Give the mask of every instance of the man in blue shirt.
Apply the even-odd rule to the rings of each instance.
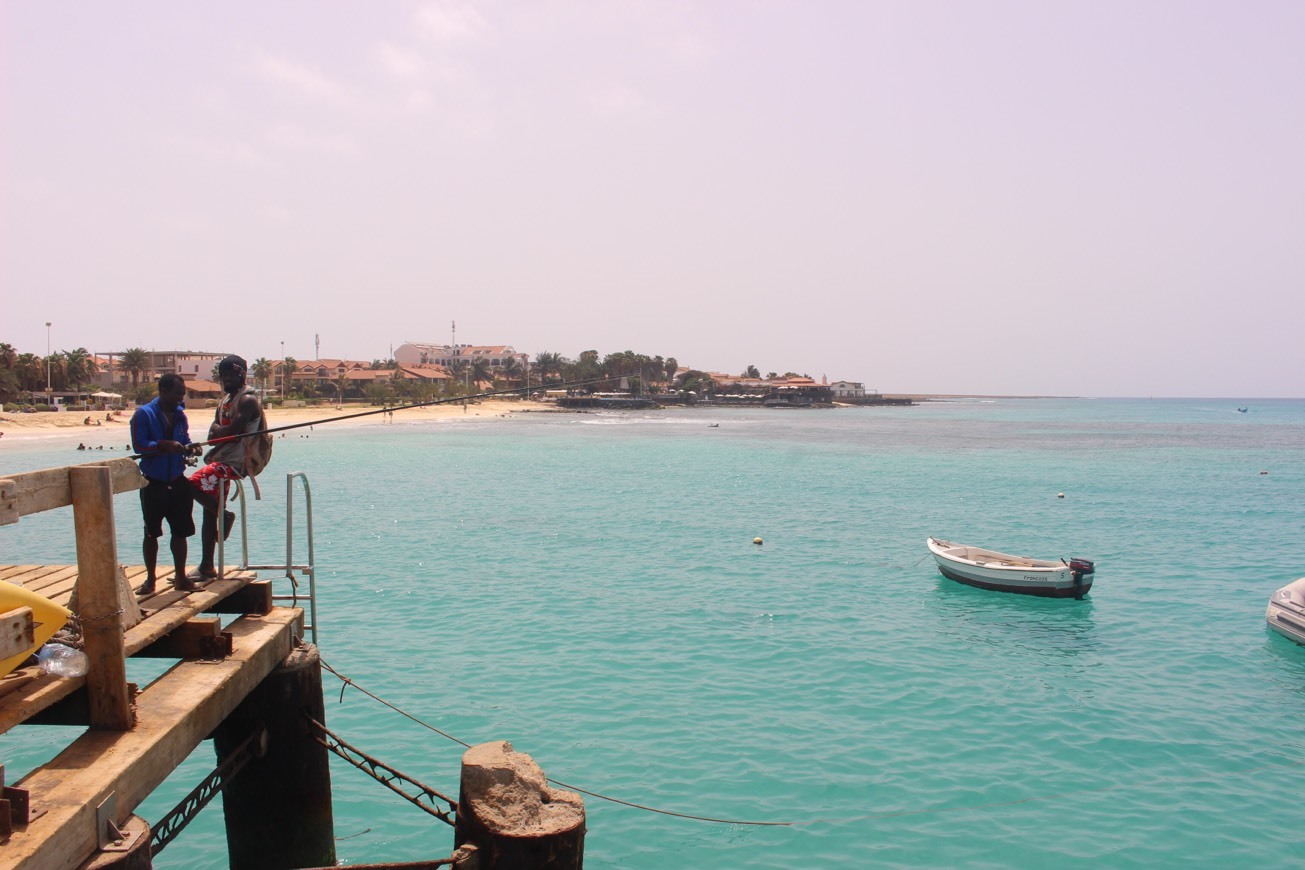
[[[167,520],[171,534],[170,546],[174,562],[173,586],[180,591],[192,591],[196,585],[186,577],[187,538],[196,532],[192,516],[193,490],[185,475],[186,468],[185,457],[193,452],[184,407],[185,383],[181,376],[170,373],[162,376],[158,383],[159,396],[136,410],[131,421],[132,448],[140,457],[140,469],[148,481],[140,495],[145,524],[143,552],[147,576],[146,582],[136,590],[138,595],[155,594],[156,565],[163,520]]]

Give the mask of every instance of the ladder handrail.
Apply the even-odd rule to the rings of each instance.
[[[239,503],[239,514],[241,534],[241,561],[235,570],[261,569],[282,571],[291,584],[292,594],[272,595],[275,601],[290,601],[297,607],[300,597],[295,571],[301,571],[308,579],[308,622],[304,629],[310,632],[312,643],[317,644],[317,625],[314,541],[311,488],[305,472],[291,472],[286,474],[286,560],[284,565],[265,564],[251,565],[249,560],[246,501],[243,482],[238,479],[233,481],[219,480],[220,507],[216,557],[218,576],[223,576],[225,572],[224,539],[220,532],[223,519],[220,511],[225,511],[229,483],[234,483]],[[302,482],[305,501],[307,564],[294,563],[294,533],[293,525],[294,481],[297,477]]]
[[[296,568],[303,570],[308,580],[309,623],[307,627],[311,634],[311,640],[316,645],[318,641],[317,632],[314,537],[313,533],[311,488],[306,474],[302,472],[290,472],[286,478],[286,561],[284,567],[285,575],[291,582],[294,593],[291,598],[298,600],[298,585],[293,573]],[[299,566],[294,563],[293,554],[293,481],[297,478],[302,481],[305,504],[306,526],[307,566]]]

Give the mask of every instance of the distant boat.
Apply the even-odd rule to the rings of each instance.
[[[1007,554],[929,537],[927,543],[941,573],[948,578],[964,584],[991,590],[1046,597],[1081,598],[1091,589],[1095,568],[1094,563],[1088,559],[1045,560]]]
[[[1272,595],[1266,611],[1266,622],[1271,629],[1299,644],[1305,645],[1305,578],[1300,578],[1279,589]]]
[[[1248,411],[1248,407],[1240,407],[1236,410],[1241,413],[1247,413]]]

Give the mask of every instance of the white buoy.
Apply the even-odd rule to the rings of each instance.
[[[762,545],[764,540],[760,537],[755,537],[752,542],[756,545]]]
[[[1061,499],[1065,498],[1065,494],[1062,492],[1060,492],[1056,497]]]

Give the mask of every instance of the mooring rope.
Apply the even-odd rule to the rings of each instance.
[[[818,818],[800,821],[741,821],[688,814],[642,805],[588,790],[551,778],[548,782],[595,798],[661,815],[715,823],[748,826],[807,827],[819,824],[843,824],[862,821],[872,821],[921,815],[985,811],[1047,801],[1071,799],[1082,796],[1129,789],[1140,789],[1165,785],[1248,775],[1265,771],[1305,768],[1305,760],[1263,764],[1241,769],[1179,777],[1163,777],[1145,782],[1077,789],[1004,801],[946,807],[931,807],[839,817]],[[343,675],[322,660],[322,667],[343,681],[341,700],[346,687],[350,686],[422,726],[466,747],[471,745],[427,723],[367,690]]]
[[[652,807],[627,801],[604,794],[584,789],[549,777],[547,781],[555,785],[606,801],[653,813],[692,820],[721,824],[748,826],[792,826],[794,822],[782,821],[749,821],[711,817],[684,813]],[[469,749],[472,744],[447,733],[415,716],[364,688],[332,667],[322,657],[320,661],[322,668],[335,676],[342,681],[341,698],[342,703],[345,688],[352,687],[417,724]]]

